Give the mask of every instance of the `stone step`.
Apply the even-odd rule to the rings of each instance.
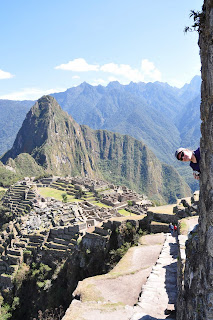
[[[169,234],[167,234],[165,238],[165,242],[156,264],[153,268],[149,276],[145,285],[143,285],[141,295],[137,304],[134,308],[135,311],[133,316],[129,320],[137,320],[141,318],[144,319],[165,319],[165,313],[169,305],[173,306],[173,309],[176,304],[177,294],[177,285],[176,281],[177,273],[176,259],[174,259],[175,254],[178,249],[176,245],[176,239]],[[167,314],[170,315],[169,309]],[[148,318],[145,317],[146,314]],[[169,248],[173,248],[172,250]],[[170,310],[172,312],[174,310]]]
[[[67,246],[61,244],[57,244],[53,242],[47,242],[46,245],[46,247],[59,250],[65,250],[66,251],[67,250]]]
[[[21,241],[19,242],[15,242],[14,245],[15,246],[19,248],[25,248],[27,244],[25,241]]]
[[[32,235],[29,235],[27,236],[31,242],[39,243],[43,243],[45,240],[45,236],[41,235],[37,235],[36,234]]]
[[[39,248],[41,245],[41,243],[38,243],[29,241],[27,245],[27,247]]]
[[[23,258],[24,257],[10,254],[7,254],[8,259],[8,263],[11,265],[17,265],[23,262]]]
[[[29,251],[37,251],[38,249],[38,248],[35,244],[33,245],[27,245],[25,249]]]
[[[68,246],[69,242],[69,241],[64,239],[58,238],[54,238],[53,242],[58,244],[62,244],[63,245]]]
[[[105,236],[108,236],[109,234],[108,230],[102,229],[104,228],[98,227],[96,225],[94,232],[94,233]]]
[[[71,239],[69,243],[75,245],[76,245],[77,241],[76,239]]]
[[[23,255],[23,251],[20,249],[21,250],[13,249],[7,249],[7,254],[17,256],[22,256]]]

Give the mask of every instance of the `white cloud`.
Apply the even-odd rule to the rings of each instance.
[[[6,72],[0,69],[0,79],[7,79],[15,77],[13,76],[15,75],[10,74],[12,73]]]
[[[62,64],[58,66],[55,67],[55,69],[67,70],[70,71],[81,72],[94,71],[98,71],[99,69],[99,65],[91,65],[86,62],[85,59],[81,58],[78,58],[71,61],[70,61],[66,64]]]
[[[139,71],[140,70],[134,69],[129,65],[125,64],[120,64],[120,65],[113,63],[103,65],[100,69],[101,71],[114,74],[115,75],[119,75],[126,78],[131,81],[137,82],[141,81],[145,81],[144,80],[143,74]]]
[[[12,92],[8,94],[0,96],[0,99],[17,100],[36,100],[40,98],[41,96],[51,94],[51,93],[62,92],[66,90],[65,88],[58,88],[43,90],[45,89],[35,88],[25,88],[20,91],[14,92]]]
[[[125,64],[120,64],[120,65],[113,63],[106,64],[100,67],[100,70],[104,72],[110,73],[117,76],[121,76],[127,80],[135,82],[139,82],[141,81],[145,82],[152,81],[161,81],[161,74],[159,70],[155,67],[154,63],[149,61],[148,59],[144,59],[141,63],[141,68],[139,69],[133,68],[129,65]],[[128,82],[123,79],[119,79],[115,78],[116,79],[111,81],[115,81],[117,80],[123,83]]]
[[[161,72],[155,67],[154,63],[149,61],[148,59],[143,59],[141,63],[141,71],[144,75],[145,78],[150,81],[161,81]]]
[[[54,68],[57,69],[66,70],[76,72],[85,72],[92,71],[105,73],[112,74],[110,75],[116,79],[112,81],[118,81],[121,83],[125,84],[131,81],[135,82],[139,82],[141,81],[145,82],[152,81],[161,81],[161,73],[155,66],[153,62],[151,62],[147,59],[143,59],[139,68],[133,68],[127,64],[117,64],[113,62],[106,64],[101,65],[95,64],[96,65],[87,63],[85,59],[81,58],[78,58],[70,61],[66,64],[62,64]],[[79,79],[80,76],[76,75],[71,78],[75,79]],[[96,80],[92,80],[96,83],[99,82]]]

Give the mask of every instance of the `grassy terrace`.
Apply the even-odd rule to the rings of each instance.
[[[173,209],[176,205],[177,207],[177,204],[170,204],[172,205],[168,205],[153,207],[149,207],[149,209],[147,210],[154,212],[154,213],[167,214],[173,215],[174,213],[173,214]]]
[[[135,214],[127,211],[124,209],[118,209],[118,212],[124,216],[128,217],[131,216],[139,216]]]
[[[44,197],[52,197],[56,199],[56,200],[63,201],[62,194],[66,192],[67,191],[64,191],[48,187],[42,188],[38,188],[39,193]],[[102,203],[97,201],[92,198],[91,202],[89,198],[84,198],[84,196],[83,195],[81,199],[74,198],[76,197],[69,195],[67,195],[67,202],[78,202],[82,201],[87,200],[96,205],[100,207],[107,207],[109,208],[111,206],[108,206]],[[86,195],[92,196],[93,194],[90,192],[86,192]]]
[[[39,188],[38,187],[38,192],[42,195],[40,196],[47,197],[52,197],[56,199],[57,200],[61,201],[63,200],[62,195],[62,194],[66,192],[64,191],[48,187],[42,188],[43,187]],[[67,201],[70,202],[81,201],[83,200],[76,199],[72,196],[71,195],[67,195]]]
[[[61,201],[63,200],[62,195],[65,191],[60,190],[48,187],[42,188],[38,188],[38,191],[42,197],[51,197],[56,199],[57,200]],[[92,198],[92,199],[82,197],[81,199],[77,199],[70,195],[67,195],[67,202],[78,202],[86,200],[90,202],[95,205],[100,206],[98,207],[113,208],[109,206],[97,201]],[[139,215],[134,214],[129,212],[124,209],[118,209],[118,212],[122,214],[125,217],[130,217],[128,216],[135,217]],[[86,192],[86,195],[93,196],[93,193],[89,192]]]

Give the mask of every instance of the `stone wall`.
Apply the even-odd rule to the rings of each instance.
[[[178,302],[178,320],[213,320],[213,0],[204,0],[203,11],[199,16],[199,39],[200,53],[202,65],[201,108],[201,132],[202,136],[201,141],[201,174],[200,181],[199,226],[197,231],[191,234],[186,246],[186,260],[183,291],[181,297]]]

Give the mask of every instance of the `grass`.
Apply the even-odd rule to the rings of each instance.
[[[39,192],[41,196],[46,197],[52,197],[56,199],[57,200],[61,201],[63,200],[62,195],[63,192],[64,194],[64,191],[48,187],[42,188],[43,187],[39,188],[38,187],[38,192]],[[67,202],[73,202],[82,201],[81,199],[77,199],[70,195],[67,195]]]
[[[159,222],[155,221],[153,221],[152,220],[151,225],[168,225],[168,223]]]
[[[112,208],[112,207],[102,203],[95,200],[89,202],[91,202],[91,203],[100,207],[111,208]]]
[[[149,207],[149,209],[147,210],[154,212],[154,213],[167,214],[174,215],[173,210],[174,207],[178,205],[176,204],[171,204],[173,205],[168,205],[153,207]]]
[[[40,187],[39,189],[38,187],[38,191],[42,197],[51,197],[57,200],[61,201],[63,200],[62,195],[65,191],[60,190],[48,187],[42,188],[44,187]],[[87,198],[85,198],[77,199],[72,196],[67,194],[67,202],[80,202],[85,200],[99,207],[109,208],[113,208],[112,207],[97,201],[98,200],[91,200],[91,201]],[[134,214],[129,212],[124,209],[119,209],[118,212],[122,214],[125,217],[130,217],[128,216],[135,217],[139,215]],[[93,193],[89,192],[85,194],[87,194],[91,195]],[[5,190],[3,187],[2,189]],[[1,188],[0,190],[1,191]]]
[[[186,219],[182,219],[179,224],[180,232],[181,235],[187,235],[188,231],[188,225],[185,220]]]
[[[139,216],[135,214],[125,210],[126,209],[119,209],[118,212],[124,216]]]

